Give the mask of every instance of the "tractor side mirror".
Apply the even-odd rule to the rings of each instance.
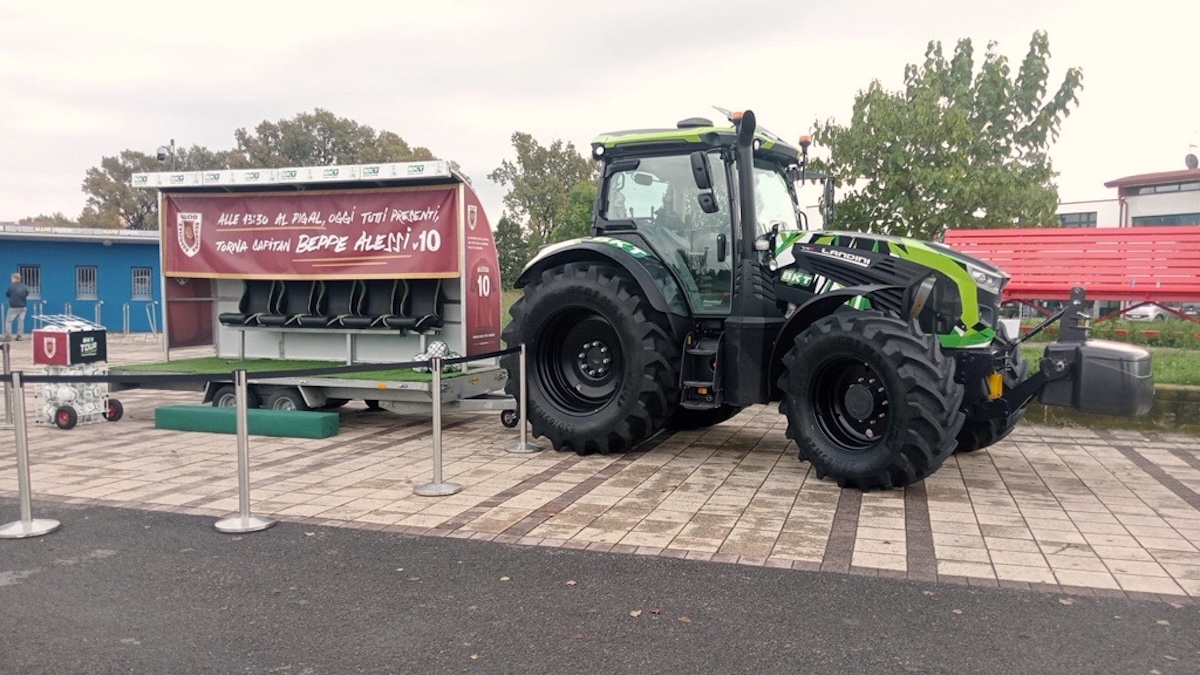
[[[701,150],[690,154],[690,160],[694,181],[697,188],[702,191],[711,189],[712,185],[711,171],[707,154]]]
[[[707,214],[716,213],[719,209],[719,205],[713,193],[711,191],[707,192],[702,192],[697,196],[698,202],[703,212]]]

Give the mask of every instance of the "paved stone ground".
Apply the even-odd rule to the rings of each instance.
[[[1200,596],[1200,441],[1191,436],[1022,425],[1006,440],[985,451],[954,457],[928,481],[904,490],[864,493],[819,480],[785,437],[785,421],[772,406],[755,406],[711,429],[660,437],[634,454],[602,457],[555,453],[515,454],[506,451],[518,434],[501,426],[495,412],[444,415],[444,477],[465,487],[453,497],[417,497],[412,489],[432,479],[431,427],[428,417],[372,412],[353,402],[342,411],[340,435],[325,440],[251,437],[252,513],[291,522],[447,537],[929,581],[1177,602]],[[35,518],[39,501],[113,506],[220,518],[238,511],[236,436],[159,430],[152,423],[156,404],[199,402],[198,394],[142,390],[121,393],[126,419],[63,431],[46,424],[29,425]],[[109,336],[110,364],[161,359],[161,347],[147,337]],[[13,432],[0,429],[0,496],[15,497],[17,488]],[[27,343],[13,343],[13,368],[34,372]],[[27,409],[40,410],[35,386],[30,387]],[[4,510],[0,523],[19,517]]]

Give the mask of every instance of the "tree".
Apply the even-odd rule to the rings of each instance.
[[[85,207],[79,219],[80,225],[85,227],[124,228],[143,230],[157,229],[157,195],[154,191],[132,188],[131,183],[132,173],[162,171],[161,164],[156,158],[135,150],[126,150],[115,156],[102,158],[100,166],[88,169],[81,188],[88,196]]]
[[[524,266],[531,256],[531,249],[524,231],[518,222],[505,214],[500,218],[494,233],[502,281],[504,288],[511,289]]]
[[[175,170],[182,171],[197,171],[230,169],[251,168],[244,155],[236,149],[220,151],[213,151],[203,146],[193,145],[189,148],[182,148],[175,151],[174,164]],[[160,170],[167,167],[167,163],[162,163]]]
[[[328,110],[318,108],[310,113],[301,113],[290,119],[282,119],[276,122],[263,121],[251,132],[241,128],[234,132],[237,148],[248,166],[273,168],[292,166],[321,166],[325,165],[432,160],[434,156],[428,148],[411,146],[398,135],[389,131],[378,132],[370,126],[362,125],[350,119],[338,117]]]
[[[189,148],[175,149],[173,158],[163,161],[139,151],[127,150],[114,157],[103,157],[100,166],[87,170],[81,189],[88,195],[85,207],[79,218],[79,225],[83,227],[140,229],[153,230],[158,228],[157,195],[155,191],[131,187],[132,173],[164,171],[173,165],[176,171],[193,171],[238,168],[246,166],[243,156],[235,150],[214,152],[203,146],[193,145]]]
[[[856,96],[850,126],[842,126],[831,120],[815,125],[814,144],[829,149],[828,161],[814,161],[814,168],[840,177],[844,190],[832,225],[838,229],[873,230],[934,240],[947,228],[986,228],[1053,225],[1058,196],[1048,151],[1082,86],[1082,72],[1077,68],[1068,69],[1057,89],[1047,97],[1049,42],[1045,32],[1037,31],[1014,78],[1007,59],[995,51],[996,43],[990,42],[978,73],[975,69],[974,50],[970,39],[959,40],[951,60],[944,58],[941,42],[929,42],[923,65],[906,65],[902,92],[886,92],[877,80]]]
[[[597,194],[597,186],[595,182],[589,180],[576,183],[568,192],[567,205],[563,212],[560,222],[552,234],[551,241],[556,242],[586,236],[590,233],[593,219],[594,204]]]
[[[305,166],[430,160],[435,158],[427,148],[411,146],[395,133],[388,131],[381,132],[321,109],[274,122],[262,121],[253,132],[238,128],[234,133],[236,146],[230,150],[214,151],[199,145],[174,150],[171,158],[165,162],[136,150],[126,150],[115,156],[102,158],[100,166],[87,170],[82,188],[88,196],[85,208],[79,218],[79,226],[109,228],[158,229],[157,196],[154,190],[136,189],[130,185],[132,173],[164,171],[170,168],[179,171],[195,171],[263,167]]]
[[[38,216],[22,218],[17,223],[18,225],[38,227],[75,227],[77,223],[60,212],[56,212],[52,214],[39,214]]]
[[[578,152],[573,144],[555,140],[546,148],[527,133],[515,132],[511,138],[516,154],[516,162],[504,160],[499,167],[488,175],[489,179],[508,188],[504,203],[515,218],[527,220],[531,236],[538,243],[552,241],[556,228],[562,221],[569,204],[571,188],[581,182],[594,182],[598,176],[595,163]]]

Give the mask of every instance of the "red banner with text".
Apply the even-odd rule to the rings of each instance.
[[[334,279],[433,277],[449,278],[460,276],[456,188],[450,187],[342,191],[284,192],[215,195],[174,194],[164,197],[163,236],[163,274],[169,277],[202,277],[275,278],[310,277]]]
[[[466,288],[465,307],[467,354],[473,355],[501,349],[500,331],[501,323],[501,281],[499,273],[498,256],[489,222],[477,197],[472,190],[467,190],[465,202],[466,209],[464,230],[466,257]]]

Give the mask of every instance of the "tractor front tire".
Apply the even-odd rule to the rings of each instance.
[[[627,452],[659,431],[677,406],[680,353],[665,315],[653,309],[630,276],[614,264],[582,260],[547,269],[524,286],[522,297],[511,308],[512,321],[501,335],[508,346],[527,345],[527,382],[528,414],[534,436],[546,437],[558,451],[572,450],[579,454]],[[520,384],[519,356],[510,353],[500,360],[508,372],[507,393],[517,397]]]
[[[966,420],[957,438],[956,453],[968,453],[986,448],[1006,438],[1025,416],[1028,406],[1025,406],[1005,418],[999,418],[983,420]],[[1020,348],[1013,348],[1013,371],[1004,373],[1004,390],[1008,391],[1027,378],[1029,370],[1029,362],[1021,353]]]
[[[840,486],[865,490],[904,487],[932,475],[953,452],[964,417],[960,409],[964,394],[962,385],[954,381],[954,361],[943,356],[935,336],[921,334],[917,326],[878,311],[836,313],[822,318],[800,333],[783,360],[783,372],[779,385],[784,395],[779,408],[788,420],[787,436],[798,444],[800,459],[811,462],[819,478],[832,478]]]

